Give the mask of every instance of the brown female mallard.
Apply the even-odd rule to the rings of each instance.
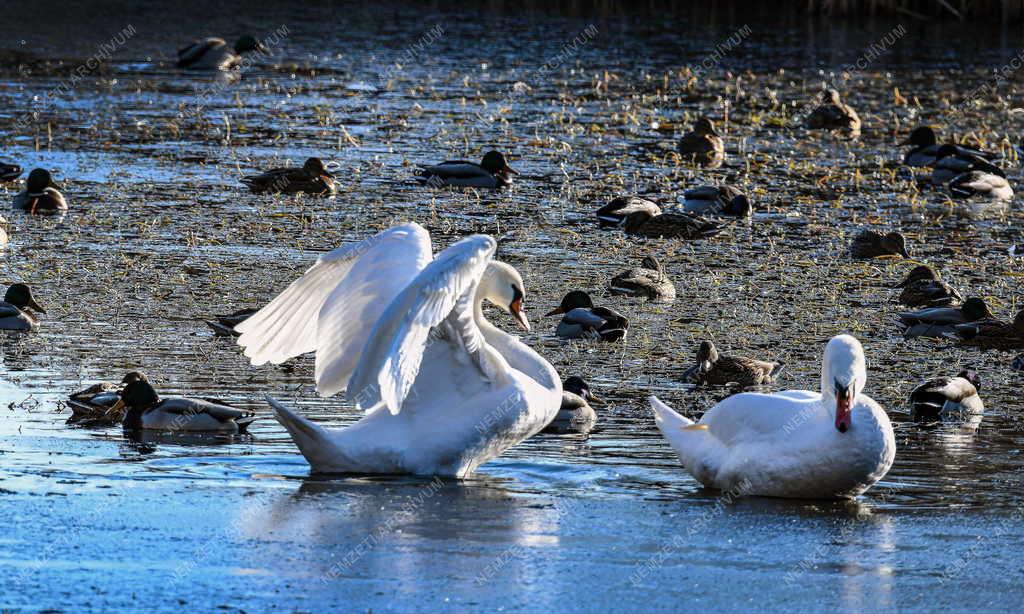
[[[700,385],[722,385],[735,384],[745,387],[749,387],[770,384],[782,369],[784,365],[779,362],[771,362],[742,357],[722,356],[711,341],[703,341],[698,349],[696,364],[688,369],[683,376],[684,381]]]
[[[1019,349],[1024,348],[1024,308],[1016,314],[1013,322],[1008,322],[994,318],[987,318],[961,324],[955,326],[953,332],[963,345],[979,347],[985,349]]]
[[[645,255],[640,266],[629,269],[618,274],[610,281],[610,292],[614,294],[645,297],[653,301],[664,303],[670,303],[675,300],[676,292],[674,285],[665,273],[661,264],[653,255]]]
[[[245,184],[255,193],[303,193],[315,195],[332,195],[336,193],[336,186],[332,174],[329,173],[321,159],[314,157],[310,157],[301,168],[289,167],[272,169],[258,175],[242,177],[241,182]]]
[[[678,144],[678,151],[684,159],[691,160],[700,165],[715,168],[721,165],[724,160],[724,142],[717,132],[713,123],[708,117],[702,117],[696,123],[692,131],[683,135]]]
[[[851,136],[859,136],[861,125],[860,119],[854,109],[841,101],[839,92],[834,89],[826,89],[822,94],[820,103],[808,116],[805,123],[806,128],[844,131]]]
[[[855,259],[870,259],[885,256],[890,256],[910,258],[906,245],[906,238],[900,232],[890,232],[884,235],[871,229],[864,229],[852,238],[850,249],[851,256]]]
[[[653,216],[648,210],[640,210],[629,214],[624,221],[623,228],[628,233],[654,238],[698,239],[717,235],[722,230],[722,225],[698,216],[680,212],[669,211]]]
[[[902,289],[899,298],[900,302],[909,307],[932,307],[957,306],[962,303],[963,297],[956,289],[940,279],[939,274],[931,267],[927,265],[919,265],[910,271],[905,279],[894,287]]]

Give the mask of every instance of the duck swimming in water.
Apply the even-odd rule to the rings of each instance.
[[[854,236],[851,242],[850,251],[851,257],[855,259],[871,259],[884,256],[910,258],[906,245],[906,238],[900,232],[890,232],[884,235],[870,229],[864,229]]]
[[[978,374],[972,370],[963,370],[954,377],[940,377],[929,380],[914,389],[910,395],[911,415],[915,422],[935,422],[951,417],[959,417],[965,414],[977,414],[983,412],[984,406],[979,394],[981,386]]]
[[[334,195],[337,191],[333,176],[326,168],[322,160],[316,157],[307,158],[302,168],[289,167],[272,169],[258,175],[242,177],[241,182],[249,187],[253,193],[285,193],[289,194],[300,193],[315,195]]]
[[[512,184],[511,175],[519,173],[510,167],[504,155],[500,152],[492,150],[485,154],[480,164],[462,160],[446,161],[436,165],[425,167],[421,172],[418,179],[423,184],[434,187],[443,186],[493,188],[499,188]]]
[[[908,138],[899,145],[913,145],[912,149],[904,155],[904,164],[914,167],[931,167],[935,161],[940,147],[934,130],[928,126],[920,126],[912,131]],[[996,157],[995,154],[964,146],[950,143],[955,149],[957,155],[966,157],[971,156],[977,156],[990,160]]]
[[[590,390],[589,384],[580,377],[574,376],[566,379],[563,383],[562,402],[558,413],[549,425],[542,432],[561,434],[572,433],[588,434],[596,424],[597,416],[590,403],[603,404],[603,400],[595,396]]]
[[[729,185],[703,186],[687,190],[684,194],[683,210],[687,213],[702,215],[723,215],[739,217],[746,217],[751,215],[753,209],[749,200],[746,195],[736,187]]]
[[[23,283],[15,283],[10,286],[5,294],[3,302],[0,302],[0,330],[17,330],[26,331],[38,328],[39,322],[29,309],[45,314],[47,312],[35,301],[30,287]]]
[[[640,266],[623,271],[612,278],[609,288],[611,294],[643,297],[655,302],[664,303],[671,303],[675,300],[676,292],[674,285],[666,274],[660,262],[653,255],[645,255]]]
[[[12,204],[14,209],[34,213],[59,213],[66,212],[68,207],[64,198],[57,188],[59,187],[53,180],[51,174],[46,169],[38,168],[31,171],[27,180],[25,190],[15,196]]]
[[[699,165],[711,168],[716,168],[721,165],[725,158],[724,142],[717,132],[711,119],[702,116],[695,124],[692,131],[683,135],[678,144],[678,151],[684,160],[692,161]]]
[[[233,47],[229,47],[224,39],[214,37],[197,40],[178,51],[177,67],[198,70],[214,70],[227,71],[240,67],[243,60],[242,55],[254,52],[267,53],[267,49],[256,39],[250,35],[244,35],[237,40]]]
[[[854,137],[859,135],[861,127],[860,119],[854,109],[841,101],[839,92],[834,89],[828,89],[822,92],[820,104],[810,113],[805,122],[806,127],[810,129],[821,129],[835,131],[844,131],[850,136]]]
[[[900,302],[909,307],[936,307],[957,306],[961,304],[963,300],[962,295],[954,288],[940,279],[939,274],[931,267],[927,265],[919,265],[910,271],[905,279],[894,287],[902,288],[899,298]]]
[[[1008,322],[992,317],[975,320],[955,325],[952,332],[960,341],[961,345],[979,347],[985,349],[1024,349],[1024,308],[1017,314],[1012,322]]]
[[[695,215],[681,212],[669,211],[653,216],[646,210],[641,210],[630,213],[622,225],[626,233],[654,238],[694,240],[711,237],[719,233],[724,227],[720,224]]]
[[[566,294],[558,307],[547,313],[545,317],[560,314],[564,314],[556,329],[556,334],[563,338],[574,338],[593,339],[605,341],[618,341],[626,336],[629,324],[626,317],[614,310],[603,307],[595,307],[591,298],[586,292],[577,290]]]
[[[642,212],[651,217],[663,214],[661,208],[653,201],[636,196],[619,196],[597,210],[596,215],[599,222],[599,226],[603,228],[624,225],[628,217],[633,213]]]
[[[200,432],[232,434],[244,432],[256,418],[254,412],[237,409],[217,400],[176,397],[161,398],[147,379],[141,378],[126,384],[119,394],[119,400],[108,410],[113,414],[124,412],[123,426],[128,430],[151,430],[185,432]]]
[[[70,395],[66,403],[72,411],[72,416],[67,420],[67,424],[76,424],[82,426],[108,426],[122,423],[124,416],[123,412],[112,413],[111,410],[120,398],[120,393],[126,385],[135,381],[147,379],[143,373],[136,371],[131,371],[124,376],[119,384],[108,382],[102,382]]]
[[[23,169],[19,166],[14,164],[0,163],[0,181],[13,181],[21,175]]]
[[[945,178],[950,174],[960,171],[949,180],[948,186],[951,195],[958,199],[982,199],[1006,201],[1012,199],[1014,192],[1007,179],[1004,171],[990,162],[978,156],[974,156],[967,160],[964,167],[965,160],[956,156],[954,147],[945,145],[940,148],[932,181],[939,170],[946,170],[946,173],[941,174],[941,178]],[[946,164],[953,164],[951,169],[939,168]]]
[[[752,387],[770,384],[781,371],[784,365],[778,362],[771,362],[742,357],[725,356],[720,354],[712,341],[703,341],[697,351],[696,364],[683,373],[683,381],[699,385],[725,385],[734,384],[744,387]]]
[[[935,337],[948,336],[954,333],[956,325],[994,317],[983,299],[976,297],[971,297],[966,300],[961,307],[933,307],[911,312],[903,312],[898,315],[905,337]]]

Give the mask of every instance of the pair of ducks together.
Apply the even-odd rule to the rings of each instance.
[[[103,382],[71,395],[66,402],[73,412],[67,423],[82,426],[105,426],[121,424],[128,430],[156,430],[166,432],[209,433],[228,434],[244,433],[256,418],[253,412],[235,408],[218,399],[206,398],[160,397],[146,375],[135,370],[126,374],[119,384]]]
[[[901,313],[897,315],[905,337],[945,337],[958,340],[962,345],[975,346],[984,349],[1015,349],[1024,348],[1024,310],[1019,311],[1012,322],[1007,322],[994,316],[985,301],[979,297],[971,297],[964,300],[960,292],[941,279],[937,271],[928,265],[919,265],[910,271],[905,279],[894,287],[901,288],[900,302],[910,307],[923,307],[916,311]]]
[[[946,186],[953,197],[960,199],[976,198],[996,200],[1010,200],[1013,196],[1013,191],[1003,170],[991,162],[996,158],[996,154],[954,143],[939,144],[937,136],[930,126],[921,126],[912,131],[909,137],[900,145],[911,145],[912,149],[905,154],[904,162],[907,166],[932,169],[930,180],[933,185]]]
[[[424,167],[418,176],[418,182],[433,187],[449,186],[461,187],[500,188],[511,184],[511,175],[519,173],[509,166],[504,154],[493,150],[486,153],[479,164],[463,160],[452,160]],[[300,193],[329,196],[337,194],[337,187],[333,175],[321,159],[312,156],[300,167],[285,167],[272,169],[257,175],[243,177],[241,181],[255,193]]]
[[[726,184],[719,186],[701,186],[684,192],[682,207],[678,209],[664,210],[654,201],[634,195],[616,197],[595,212],[601,228],[622,228],[626,233],[653,238],[670,238],[692,240],[710,237],[719,233],[725,227],[721,223],[701,217],[705,215],[718,215],[739,218],[749,217],[754,212],[750,200],[745,193],[734,186]]]

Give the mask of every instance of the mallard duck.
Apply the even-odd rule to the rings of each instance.
[[[722,230],[722,225],[695,215],[681,212],[670,211],[652,216],[649,211],[641,210],[628,214],[622,227],[627,233],[640,235],[652,238],[698,239],[705,238],[718,234]]]
[[[650,200],[635,196],[620,196],[598,209],[596,213],[600,227],[620,226],[624,224],[629,215],[638,212],[644,212],[653,217],[661,214],[662,210],[657,204]]]
[[[669,303],[675,301],[676,293],[674,285],[665,273],[661,264],[653,255],[645,255],[642,260],[640,266],[623,271],[612,278],[609,290],[613,294],[644,297],[656,302]]]
[[[981,387],[979,376],[974,370],[962,370],[956,377],[938,377],[925,382],[913,390],[910,396],[911,416],[915,422],[936,422],[948,417],[955,417],[964,414],[973,414],[982,413],[984,409],[983,403],[978,393]]]
[[[589,294],[583,291],[571,291],[565,295],[559,306],[547,313],[545,317],[560,314],[564,314],[556,329],[558,337],[596,339],[604,341],[616,341],[625,337],[628,329],[628,321],[626,317],[611,309],[603,307],[595,307]]]
[[[910,258],[906,245],[906,238],[900,232],[890,232],[884,235],[871,229],[864,229],[854,236],[851,243],[850,250],[851,257],[855,259],[870,259],[885,256],[900,256],[906,258]]]
[[[12,181],[18,178],[22,172],[22,168],[17,165],[4,163],[0,163],[0,181]]]
[[[57,188],[59,187],[53,180],[51,174],[46,169],[38,168],[30,172],[27,180],[25,190],[16,195],[13,201],[13,209],[35,213],[54,213],[65,212],[68,208],[64,198]]]
[[[590,403],[603,404],[603,400],[593,395],[587,382],[580,377],[574,376],[566,379],[562,385],[562,400],[560,408],[556,416],[548,426],[544,428],[543,432],[563,434],[568,433],[588,434],[596,424],[597,418],[595,410],[591,407]]]
[[[919,265],[910,271],[905,279],[894,287],[902,289],[899,298],[900,302],[909,307],[932,307],[955,306],[960,305],[963,300],[962,295],[954,288],[940,279],[939,274],[931,267],[927,265]]]
[[[241,182],[249,187],[253,193],[303,193],[317,195],[334,195],[336,191],[336,186],[332,175],[326,168],[321,159],[315,157],[307,158],[302,168],[289,167],[272,169],[258,175],[242,177]]]
[[[1024,354],[1020,354],[1014,358],[1011,364],[1011,369],[1018,371],[1024,371]]]
[[[714,215],[719,214],[740,217],[745,217],[751,215],[753,210],[750,202],[746,195],[736,187],[729,185],[703,186],[689,190],[684,193],[683,209],[687,213],[705,215]]]
[[[206,321],[206,323],[213,331],[216,336],[241,336],[234,328],[242,322],[258,311],[258,309],[248,308],[243,308],[230,314],[215,316],[216,321]]]
[[[972,297],[966,300],[961,307],[933,307],[911,312],[905,312],[898,314],[899,320],[904,329],[903,333],[905,337],[939,337],[949,335],[953,333],[957,325],[993,317],[987,305],[982,298]]]
[[[927,126],[922,126],[913,130],[908,138],[899,145],[913,145],[912,149],[904,155],[904,164],[914,167],[930,167],[936,159],[940,146],[937,141],[936,135],[933,129]],[[995,154],[955,144],[951,144],[956,150],[958,155],[965,156],[979,156],[986,159],[993,159]]]
[[[961,345],[974,346],[986,349],[1017,349],[1024,348],[1024,310],[1020,310],[1016,315],[1013,322],[1006,322],[993,317],[978,319],[955,325],[952,332],[960,341]]]
[[[230,70],[240,66],[244,54],[254,52],[266,53],[267,49],[256,39],[250,35],[244,35],[237,40],[233,47],[229,47],[224,39],[214,37],[196,40],[188,46],[177,51],[178,56],[177,67],[182,68],[204,70]]]
[[[805,123],[806,127],[810,129],[843,130],[847,132],[852,136],[858,135],[861,127],[860,119],[854,109],[841,101],[839,92],[834,89],[826,89],[822,94],[820,103],[808,116]]]
[[[485,154],[480,164],[461,160],[446,161],[439,164],[423,168],[419,176],[419,182],[434,187],[443,186],[493,188],[500,188],[512,183],[511,175],[519,173],[510,167],[504,155],[500,152],[492,150]]]
[[[125,385],[119,394],[120,397],[109,411],[114,414],[124,411],[123,425],[126,429],[137,430],[232,433],[244,432],[256,418],[253,412],[237,409],[215,399],[199,399],[176,397],[161,399],[147,379],[138,379]]]
[[[0,302],[0,330],[35,330],[39,325],[38,321],[29,309],[45,314],[46,312],[35,300],[29,286],[23,283],[15,283],[8,288],[5,294],[3,302]]]
[[[72,416],[66,421],[70,424],[78,424],[84,426],[107,426],[121,423],[124,417],[122,412],[114,413],[110,411],[120,398],[120,393],[124,386],[135,381],[148,379],[143,373],[136,371],[131,371],[124,376],[119,384],[108,382],[102,382],[70,395],[66,403],[72,411]]]
[[[692,131],[683,135],[678,144],[678,151],[684,159],[691,160],[702,166],[715,167],[720,166],[724,159],[724,142],[718,134],[712,121],[706,117],[701,117],[695,124]]]
[[[998,200],[1009,200],[1013,198],[1013,190],[1009,183],[1003,170],[983,158],[975,156],[966,159],[956,155],[954,147],[943,144],[936,162],[936,168],[933,172],[933,181],[935,181],[935,172],[942,170],[946,171],[940,176],[944,178],[962,168],[959,173],[954,175],[949,181],[949,189],[952,196],[959,199],[976,198]],[[951,168],[939,169],[943,164],[949,164]]]
[[[700,385],[720,385],[737,384],[743,387],[751,387],[770,384],[782,369],[784,365],[779,362],[771,362],[742,357],[726,356],[720,355],[712,341],[703,341],[698,350],[695,364],[684,372],[683,381]]]

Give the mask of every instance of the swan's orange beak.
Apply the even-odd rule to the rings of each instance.
[[[847,432],[850,428],[852,421],[853,388],[852,384],[844,388],[836,381],[836,410],[835,427],[841,433]]]
[[[531,328],[524,311],[522,308],[522,298],[518,298],[510,304],[510,312],[518,323],[525,331],[529,332]]]

